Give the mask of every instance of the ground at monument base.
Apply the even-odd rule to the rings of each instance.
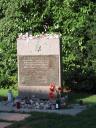
[[[30,108],[27,106],[24,108],[17,109],[16,107],[8,104],[8,105],[5,104],[1,102],[0,105],[0,111],[7,112],[17,112],[22,113],[23,112],[27,113],[34,112],[40,112],[55,113],[65,115],[69,115],[74,116],[87,109],[87,106],[86,105],[72,104],[69,108],[59,109],[58,110],[54,109],[53,110],[49,109],[39,109],[35,108],[35,109]],[[1,112],[0,114],[2,114]],[[1,116],[0,118],[1,120]]]

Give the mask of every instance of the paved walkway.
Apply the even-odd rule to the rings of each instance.
[[[0,123],[0,128],[4,128],[11,125],[13,123],[1,122]]]
[[[57,110],[33,110],[34,113],[34,111],[37,112],[42,112],[55,113],[63,115],[66,115],[75,116],[80,113],[87,108],[78,108],[80,109],[76,108],[71,108],[73,109],[69,109]],[[24,110],[23,109],[23,111],[24,111]],[[32,113],[32,110],[31,111]]]
[[[78,105],[74,105],[70,108],[64,109],[60,110],[62,109],[58,110],[46,110],[42,109],[44,110],[34,109],[25,108],[17,109],[14,107],[10,106],[0,103],[0,111],[4,111],[5,112],[0,112],[0,117],[1,123],[0,121],[0,128],[5,128],[5,127],[10,125],[14,122],[16,121],[20,121],[25,119],[29,117],[30,115],[29,113],[28,115],[27,112],[34,112],[34,111],[37,112],[42,112],[55,113],[65,115],[69,115],[74,116],[85,110],[87,107],[85,106],[81,106],[77,104]],[[13,113],[10,111],[18,112],[20,113]],[[26,114],[22,114],[21,112],[25,112],[27,113]],[[3,122],[2,121],[2,120],[4,121],[6,122]],[[5,121],[11,121],[9,122],[8,122]],[[11,113],[8,113],[9,112]]]
[[[83,108],[72,108],[68,109],[54,110],[42,110],[36,109],[32,109],[24,108],[26,109],[22,108],[20,109],[16,109],[12,110],[14,109],[11,110],[10,108],[8,109],[9,108],[5,109],[4,108],[1,110],[0,111],[4,111],[8,112],[6,111],[11,112],[11,111],[18,112],[23,112],[27,113],[32,112],[45,112],[52,113],[56,113],[64,115],[69,115],[74,116],[80,113],[86,109],[86,107],[81,107]]]
[[[27,114],[13,113],[9,113],[1,112],[0,115],[0,120],[3,121],[1,120],[6,121],[11,121],[9,122],[0,122],[0,128],[4,128],[13,124],[11,123],[15,123],[14,122],[23,120],[29,117],[30,115],[31,114]]]
[[[25,114],[15,113],[9,113],[1,112],[0,115],[0,120],[14,121],[19,121],[24,120],[24,119],[29,117],[30,115],[29,114]]]
[[[25,113],[31,112],[35,112],[33,111],[38,112],[42,112],[55,113],[61,114],[74,116],[85,110],[87,107],[88,106],[81,106],[77,104],[78,105],[74,105],[74,104],[70,107],[72,108],[66,108],[68,109],[64,108],[66,109],[54,110],[48,110],[40,109],[42,110],[38,109],[34,109],[26,108],[15,109],[17,108],[12,106],[8,105],[10,106],[0,103],[0,111],[9,112],[13,112],[11,111],[16,112],[27,112]]]

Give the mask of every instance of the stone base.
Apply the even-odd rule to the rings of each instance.
[[[49,91],[49,86],[19,86],[19,93],[20,97],[32,97],[30,98],[35,97],[41,99],[48,99],[49,98],[49,94],[50,90]],[[55,87],[57,88],[60,86]]]

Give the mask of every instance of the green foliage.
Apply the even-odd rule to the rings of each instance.
[[[95,88],[96,80],[96,1],[94,0],[14,0],[1,0],[0,3],[0,86],[1,86],[5,87],[6,85],[11,86],[11,85],[15,85],[17,81],[17,75],[16,47],[16,39],[19,33],[32,32],[32,34],[34,34],[41,33],[45,31],[45,24],[47,27],[47,33],[51,33],[56,32],[61,34],[62,55],[62,71],[63,75],[62,77],[64,82],[62,82],[71,86],[71,87],[83,89],[89,88],[89,90]]]
[[[68,26],[66,26],[66,21],[65,24],[66,28],[66,32],[64,35],[62,40],[63,44],[63,59],[64,67],[63,71],[64,71],[65,78],[64,78],[67,83],[68,84],[73,88],[81,90],[85,90],[89,91],[92,90],[96,91],[96,86],[95,88],[96,80],[96,64],[95,66],[96,60],[96,56],[95,52],[96,46],[96,40],[95,42],[96,36],[96,8],[96,3],[94,3],[90,1],[77,1],[75,0],[73,3],[71,0],[71,18],[69,17],[70,19],[67,18],[67,22]],[[72,14],[74,14],[73,16],[72,18]],[[77,7],[78,5],[78,9]]]

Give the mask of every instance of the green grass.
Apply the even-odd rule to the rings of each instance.
[[[31,117],[27,119],[24,121],[14,123],[13,125],[8,128],[82,128],[80,127],[85,128],[96,128],[96,108],[93,107],[85,111],[80,114],[77,114],[79,115],[73,117],[73,116],[58,115],[56,114],[40,113],[31,113]]]
[[[90,107],[84,111],[79,114],[75,116],[62,115],[54,114],[53,114],[34,112],[31,113],[31,117],[30,117],[27,119],[23,121],[12,123],[14,124],[8,127],[9,128],[82,128],[80,127],[85,128],[96,128],[96,95],[92,95],[84,93],[70,93],[69,96],[69,103],[77,103],[81,100],[83,100],[84,104],[91,104],[91,107]],[[7,96],[8,89],[0,89],[0,96]],[[18,91],[13,89],[12,90],[12,91],[15,97],[16,96],[18,95]]]
[[[96,95],[95,94],[81,93],[71,93],[69,96],[69,102],[74,103],[78,103],[81,99],[85,104],[89,104],[96,105]]]
[[[85,104],[91,104],[92,106],[87,109],[79,114],[75,116],[61,115],[56,114],[40,113],[39,112],[37,113],[35,112],[31,113],[31,117],[30,117],[27,119],[23,121],[17,122],[15,123],[11,126],[8,128],[96,128],[96,107],[95,109],[96,105],[96,95],[92,95],[79,93],[74,93],[70,95],[70,100],[72,100],[71,102],[77,103],[79,100],[83,100]]]
[[[0,91],[0,96],[2,97],[6,97],[7,96],[8,90],[11,90],[9,89],[5,89],[1,88]],[[14,96],[15,98],[18,94],[18,93],[17,89],[11,89]]]

